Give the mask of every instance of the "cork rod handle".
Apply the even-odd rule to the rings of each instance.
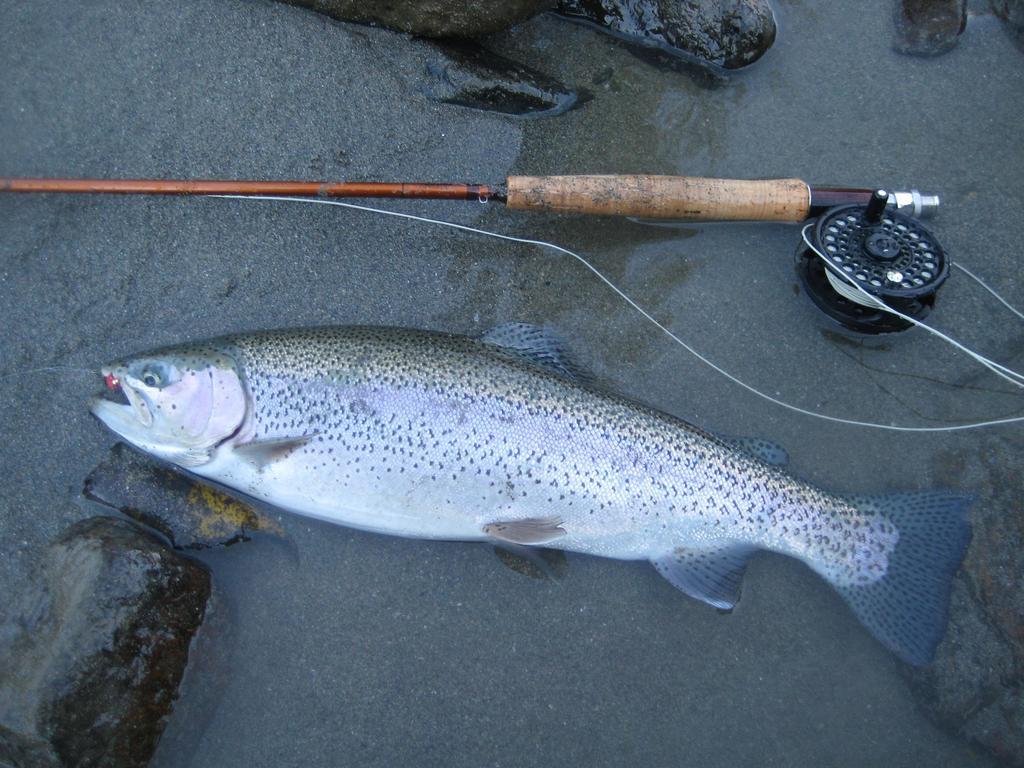
[[[618,216],[704,221],[768,221],[801,222],[809,216],[811,190],[804,181],[798,179],[740,180],[650,175],[575,175],[577,176],[509,177],[507,181],[507,206],[511,209]]]

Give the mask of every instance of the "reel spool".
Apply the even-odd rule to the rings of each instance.
[[[887,207],[889,193],[878,189],[866,206],[850,205],[832,208],[824,212],[814,224],[808,238],[815,249],[827,258],[822,258],[804,242],[796,255],[797,272],[808,295],[821,310],[848,329],[867,334],[889,333],[908,329],[912,324],[877,307],[842,276],[850,277],[871,296],[903,314],[918,320],[925,318],[934,304],[937,291],[949,275],[949,262],[935,237],[916,219]]]

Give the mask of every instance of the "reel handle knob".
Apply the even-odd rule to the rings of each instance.
[[[866,207],[863,217],[864,221],[869,224],[877,224],[881,219],[882,215],[886,208],[889,198],[888,192],[882,189],[875,190]]]

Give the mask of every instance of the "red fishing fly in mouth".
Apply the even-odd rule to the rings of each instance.
[[[109,373],[104,376],[104,382],[108,390],[115,391],[120,388],[120,381],[113,373]]]

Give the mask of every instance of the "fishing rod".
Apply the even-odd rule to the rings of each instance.
[[[568,176],[510,176],[504,184],[404,183],[349,181],[280,181],[135,179],[25,178],[0,177],[0,192],[25,193],[86,193],[164,195],[259,195],[345,198],[372,198],[497,201],[514,210],[702,221],[802,222],[815,213],[840,205],[866,205],[876,189],[817,186],[798,179],[749,180],[649,175],[576,175]],[[939,207],[939,197],[912,191],[892,193],[889,204],[893,209],[918,217],[930,217]]]
[[[684,221],[804,222],[815,217],[814,227],[805,227],[796,258],[796,269],[810,298],[821,310],[849,329],[868,334],[901,331],[913,325],[901,315],[920,321],[933,307],[937,291],[949,274],[949,263],[935,237],[919,222],[937,211],[940,198],[914,190],[889,192],[874,188],[852,188],[812,185],[798,178],[749,180],[653,175],[565,175],[561,176],[509,176],[503,184],[218,180],[29,178],[0,177],[0,193],[49,193],[266,196],[320,198],[369,198],[496,201],[513,210]],[[879,307],[879,302],[898,311],[899,316]]]

